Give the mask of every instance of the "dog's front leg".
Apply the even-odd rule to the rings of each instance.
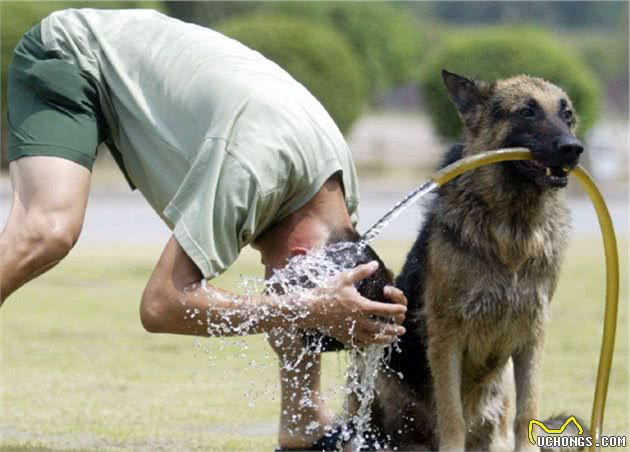
[[[462,348],[460,340],[456,335],[446,336],[443,331],[453,332],[453,328],[442,328],[438,326],[434,334],[429,333],[428,356],[434,384],[437,414],[439,449],[445,451],[463,451],[465,446],[465,422],[463,414],[461,391],[462,361]]]
[[[526,450],[538,450],[538,448],[530,443],[528,437],[528,430],[530,419],[538,419],[539,375],[542,364],[542,355],[545,336],[541,335],[513,354],[513,359],[516,393],[516,412],[514,429],[515,433],[515,443],[517,451]]]

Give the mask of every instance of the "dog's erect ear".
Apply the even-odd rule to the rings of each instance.
[[[442,68],[442,77],[450,99],[455,106],[462,117],[474,111],[477,106],[483,104],[487,98],[489,89],[486,83],[472,80],[467,78],[447,71]]]

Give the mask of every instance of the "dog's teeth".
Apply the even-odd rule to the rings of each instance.
[[[551,176],[551,168],[547,167],[546,168],[546,176]]]
[[[562,169],[564,173],[568,173],[570,171],[569,167],[565,167],[567,166],[563,167]]]

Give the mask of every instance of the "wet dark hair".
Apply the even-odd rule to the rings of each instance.
[[[353,228],[340,228],[332,233],[326,245],[331,245],[349,243],[357,246],[349,246],[331,247],[328,255],[335,263],[342,263],[351,268],[377,260],[379,266],[375,273],[355,285],[359,293],[364,297],[373,301],[388,302],[384,294],[384,286],[393,285],[393,273],[387,268],[382,260],[371,246],[361,243],[361,235]],[[343,349],[344,345],[332,337],[326,336],[317,331],[307,331],[305,337],[305,344],[310,349],[317,349],[321,351],[338,351]]]

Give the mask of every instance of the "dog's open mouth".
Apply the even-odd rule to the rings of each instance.
[[[537,160],[528,160],[522,161],[515,162],[526,172],[540,180],[544,181],[546,185],[559,188],[567,186],[568,180],[568,174],[572,168],[569,166],[547,166],[543,163]]]

